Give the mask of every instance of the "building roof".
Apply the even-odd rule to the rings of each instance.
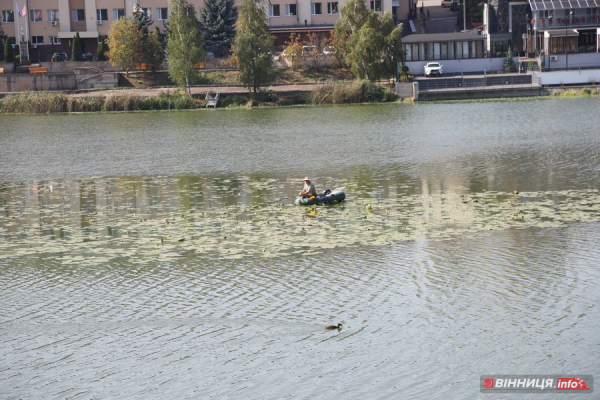
[[[600,0],[529,0],[529,3],[533,11],[567,9],[593,8],[600,7]]]
[[[454,32],[452,33],[421,34],[413,34],[403,38],[403,43],[416,43],[431,42],[464,41],[483,41],[484,37],[483,36],[470,33],[466,32]]]

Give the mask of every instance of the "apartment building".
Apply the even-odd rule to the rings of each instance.
[[[128,17],[132,15],[134,7],[140,7],[146,12],[153,22],[151,29],[158,27],[161,32],[165,32],[165,24],[169,16],[168,0],[0,0],[0,19],[4,32],[15,46],[22,41],[31,41],[32,49],[31,60],[49,61],[49,53],[52,43],[57,52],[65,52],[70,55],[73,38],[78,31],[81,38],[84,52],[95,53],[99,39],[108,35],[111,23],[123,16]],[[281,44],[288,39],[291,32],[309,33],[314,32],[329,33],[339,17],[339,11],[345,0],[337,1],[315,0],[270,0],[265,11],[268,15],[272,33],[277,36],[277,43]],[[403,19],[414,6],[414,0],[365,0],[366,7],[377,12],[390,11],[398,21]],[[204,0],[188,0],[198,12],[204,4]],[[235,0],[238,5],[242,0]]]

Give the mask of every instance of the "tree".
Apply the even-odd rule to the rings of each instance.
[[[142,32],[143,38],[142,42],[145,42],[145,40],[148,36],[149,32],[149,28],[152,23],[152,21],[148,15],[143,9],[139,7],[134,7],[132,16],[138,29]]]
[[[144,60],[147,67],[154,74],[160,67],[165,59],[165,55],[163,47],[161,41],[161,37],[160,32],[156,29],[148,35],[148,36],[144,50]]]
[[[142,40],[143,34],[138,28],[134,18],[122,18],[112,23],[109,31],[108,44],[109,50],[108,55],[112,65],[118,65],[125,71],[127,77],[129,71],[134,68],[139,61],[140,57],[140,50],[138,45]]]
[[[514,71],[515,68],[514,63],[512,56],[512,51],[510,47],[509,47],[504,60],[503,68],[504,72],[508,73]]]
[[[78,31],[76,34],[73,40],[72,45],[72,61],[82,61],[82,49],[80,36]]]
[[[283,53],[285,59],[291,62],[292,70],[296,70],[300,62],[305,59],[303,41],[302,43],[300,39],[300,35],[291,32],[289,41],[285,42],[286,46]]]
[[[206,0],[199,16],[199,26],[204,38],[206,50],[218,56],[223,56],[229,53],[236,34],[235,26],[238,16],[238,12],[233,0]]]
[[[235,66],[237,66],[240,72],[240,82],[256,94],[259,88],[271,82],[273,78],[271,67],[271,54],[275,38],[269,34],[268,23],[268,18],[265,12],[266,6],[264,0],[243,0],[239,8],[239,18],[236,36],[232,48],[233,52],[232,61]]]
[[[103,39],[98,42],[97,51],[97,61],[106,61],[106,56],[105,51],[106,53],[105,44],[104,46],[105,41]]]
[[[14,62],[14,51],[9,39],[8,38],[5,40],[4,47],[4,62],[8,63],[10,62]]]
[[[189,85],[194,83],[199,76],[198,69],[198,64],[205,60],[204,44],[202,35],[198,28],[198,23],[193,6],[185,0],[170,0],[169,39],[168,37],[167,48],[169,67],[169,76],[183,89],[188,88],[189,95]]]
[[[322,36],[315,33],[309,33],[307,36],[307,45],[309,46],[308,55],[310,58],[310,62],[312,66],[315,70],[319,70],[321,68],[323,60],[324,60],[323,51],[327,44],[327,42]]]
[[[368,11],[363,0],[349,0],[341,9],[342,17],[336,25],[336,30],[340,35],[345,32],[348,36],[346,43],[346,61],[357,78],[375,81],[395,75],[398,62],[404,63],[404,52],[402,48],[402,25],[396,26],[393,18],[389,12],[379,13]]]

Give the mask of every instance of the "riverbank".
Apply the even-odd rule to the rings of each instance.
[[[174,88],[146,89],[134,89],[89,91],[70,94],[62,92],[29,92],[7,95],[0,100],[0,113],[48,113],[168,110],[198,109],[206,107],[205,96],[207,92],[220,93],[218,108],[241,107],[273,106],[339,104],[392,102],[396,100],[396,96],[389,87],[365,81],[353,81],[351,82],[336,82],[308,85],[288,85],[270,88],[255,94],[249,94],[245,88],[237,86],[223,87],[219,88],[193,87],[191,97]]]

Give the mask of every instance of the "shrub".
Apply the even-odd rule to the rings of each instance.
[[[394,101],[396,97],[389,88],[366,81],[355,81],[348,84],[336,83],[329,83],[312,92],[312,104],[345,104],[371,102],[385,102]]]

